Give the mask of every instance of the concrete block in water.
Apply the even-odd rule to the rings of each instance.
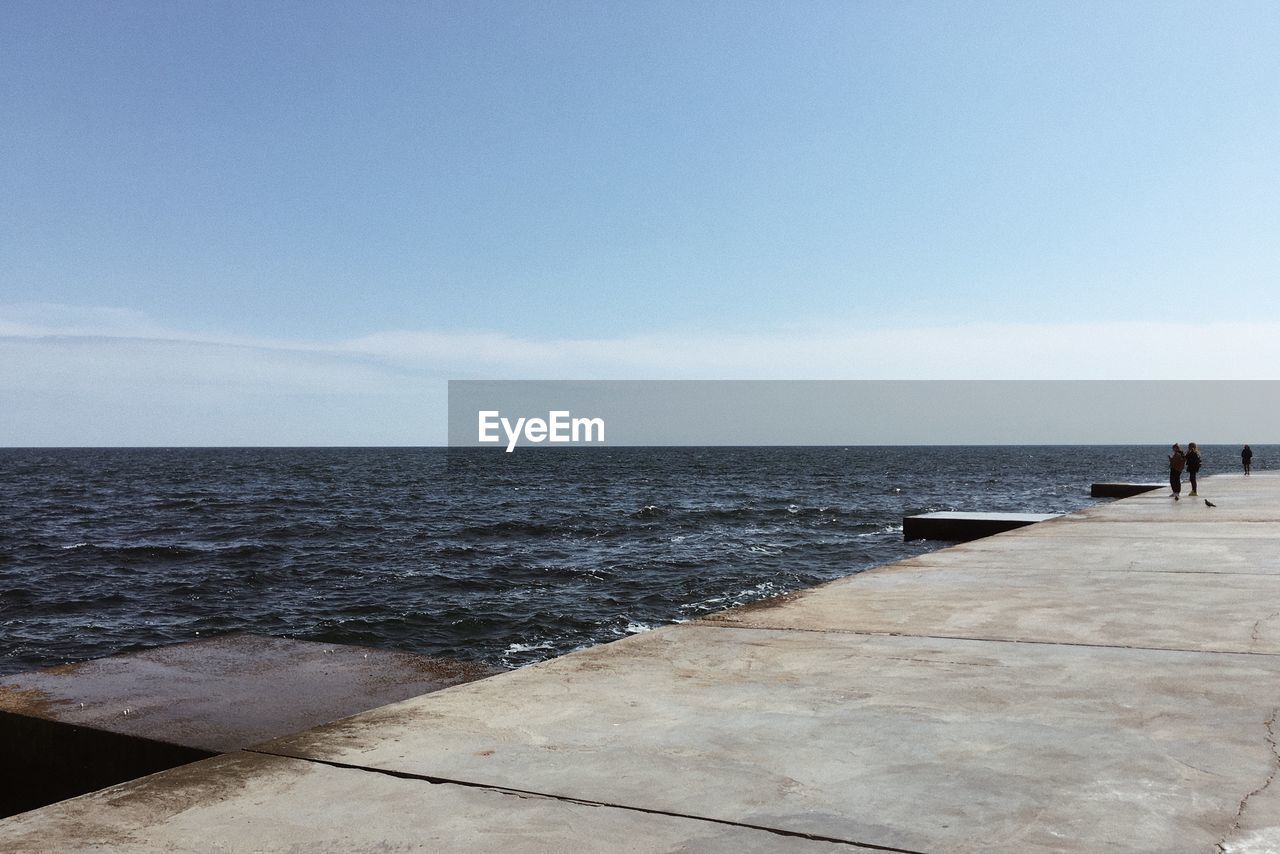
[[[903,540],[928,539],[955,541],[967,541],[996,534],[1054,518],[1057,514],[938,511],[903,518]]]
[[[1090,497],[1125,498],[1162,488],[1167,484],[1160,483],[1107,482],[1091,484]]]

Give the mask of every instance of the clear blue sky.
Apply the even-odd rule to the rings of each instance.
[[[794,341],[861,342],[848,351],[818,346],[784,375],[834,359],[821,376],[945,376],[926,360],[874,363],[885,342],[950,329],[949,353],[1002,341],[1082,341],[1093,324],[1135,324],[1144,355],[1171,334],[1214,341],[1231,374],[1244,355],[1221,351],[1242,336],[1271,341],[1272,328],[1231,329],[1233,321],[1275,322],[1280,266],[1280,9],[1274,2],[404,3],[4,2],[0,7],[0,337],[7,364],[0,386],[23,414],[0,423],[0,444],[37,443],[88,372],[103,406],[123,407],[141,383],[171,408],[188,400],[191,442],[217,440],[200,411],[279,395],[253,378],[276,369],[308,375],[289,388],[346,409],[378,388],[420,389],[437,403],[446,375],[641,376],[714,375],[753,375],[751,352],[795,352]],[[84,427],[83,442],[184,443],[181,416],[165,432],[110,434]],[[360,441],[358,422],[333,415],[333,429],[298,433],[296,441]],[[999,376],[1021,343],[957,368],[964,376]],[[1145,379],[1203,363],[1145,357],[1120,376]],[[1065,374],[1086,347],[1063,343],[1030,374]],[[370,441],[422,435],[419,427],[369,433]],[[371,403],[374,421],[407,417]],[[242,412],[234,440],[255,441]],[[155,360],[195,366],[156,375]],[[687,344],[676,365],[655,361]]]

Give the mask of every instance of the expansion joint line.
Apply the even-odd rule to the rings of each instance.
[[[1265,781],[1258,787],[1244,796],[1240,802],[1232,823],[1221,839],[1216,845],[1215,850],[1218,854],[1225,854],[1228,850],[1226,846],[1229,839],[1240,829],[1245,811],[1250,800],[1268,788],[1273,782],[1280,768],[1280,749],[1278,749],[1275,728],[1277,717],[1280,713],[1280,709],[1274,709],[1264,724],[1266,732],[1266,740],[1272,755],[1271,771]]]
[[[490,791],[525,798],[536,798],[591,807],[602,807],[717,824],[765,832],[780,836],[846,845],[895,854],[929,854],[921,851],[782,829],[773,827],[685,813],[571,797],[509,787],[341,762],[254,749],[244,749],[242,752],[309,762],[337,768],[375,773],[401,779],[413,780],[436,785],[453,785]]]
[[[992,643],[1023,644],[1159,652],[1217,655],[1241,655],[1273,657],[1280,653],[1245,650],[1215,650],[1116,644],[1091,643],[1079,641],[1063,641],[954,635],[941,635],[886,631],[847,629],[832,629],[740,624],[722,620],[703,619],[696,622],[698,626],[762,631],[801,632],[820,634],[844,634],[869,637],[913,638],[927,640],[948,640]]]

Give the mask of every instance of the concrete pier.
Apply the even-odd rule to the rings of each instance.
[[[1280,850],[1280,731],[1280,476],[1205,478],[1200,491],[1217,505],[1144,494],[859,574],[830,584],[405,701],[1,821],[0,848],[17,851],[308,850],[750,852],[1132,852],[1264,852]]]

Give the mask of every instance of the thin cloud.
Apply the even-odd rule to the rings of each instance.
[[[399,330],[328,341],[203,334],[165,326],[134,310],[27,304],[0,307],[0,337],[125,339],[182,343],[203,348],[202,369],[218,371],[218,363],[207,352],[221,348],[229,363],[240,364],[282,353],[309,355],[319,362],[388,367],[442,377],[637,379],[707,378],[718,379],[841,379],[1272,379],[1280,348],[1280,322],[1032,324],[997,323],[877,328],[823,324],[750,333],[702,332],[658,332],[608,338],[533,339],[494,331],[450,332]]]
[[[333,346],[409,368],[444,370],[459,378],[724,379],[1271,379],[1280,349],[1280,323],[1174,324],[1170,323],[996,324],[868,329],[827,325],[754,334],[706,333],[656,333],[613,338],[536,340],[494,333],[387,332],[338,343]]]
[[[494,331],[446,332],[403,330],[329,341],[214,336],[167,326],[140,312],[117,308],[29,305],[0,307],[0,388],[7,403],[0,414],[0,444],[435,444],[446,440],[445,379],[502,379],[1273,379],[1272,366],[1280,362],[1280,323],[1208,323],[989,324],[868,329],[829,323],[756,333],[662,332],[607,338],[534,339]]]

